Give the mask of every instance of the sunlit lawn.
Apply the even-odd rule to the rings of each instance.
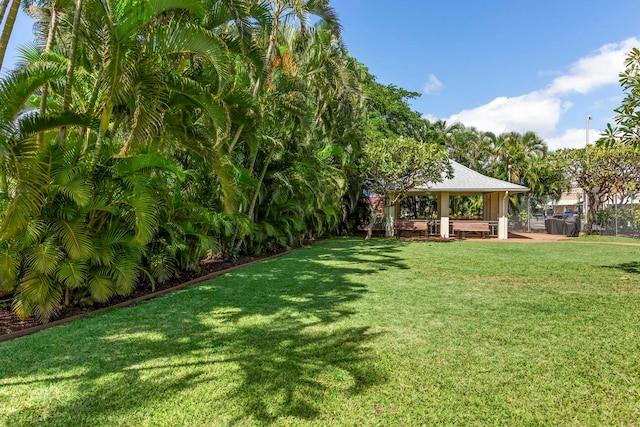
[[[127,309],[115,310],[0,345],[0,423],[9,426],[118,426],[306,425],[427,425],[431,424],[486,425],[640,425],[640,247],[567,242],[531,244],[463,241],[446,244],[389,240],[347,240],[333,240],[231,273],[221,278]]]
[[[621,243],[636,244],[640,244],[640,239],[624,236],[609,236],[589,235],[585,235],[576,240],[583,242],[608,242]]]

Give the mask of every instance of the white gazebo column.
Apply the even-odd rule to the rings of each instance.
[[[439,201],[440,219],[440,234],[442,238],[449,238],[449,204],[450,200],[448,192],[441,192],[439,197]]]
[[[509,191],[506,192],[499,192],[499,200],[498,225],[498,239],[508,239],[508,203]]]

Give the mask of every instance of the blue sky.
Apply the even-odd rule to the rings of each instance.
[[[594,141],[599,133],[613,117],[613,108],[618,106],[623,96],[618,80],[625,56],[632,47],[640,47],[640,0],[544,0],[436,1],[414,0],[333,0],[332,4],[340,16],[344,29],[344,38],[350,52],[374,74],[381,83],[392,84],[423,94],[411,106],[430,119],[442,119],[496,132],[533,130],[546,140],[551,148],[584,146],[586,140],[586,116],[590,114],[590,140]]]
[[[495,132],[534,130],[553,148],[584,146],[586,137],[586,116],[590,114],[590,140],[594,141],[612,117],[623,96],[618,80],[625,56],[632,47],[640,47],[640,0],[486,0],[431,1],[423,0],[331,0],[343,24],[345,42],[353,55],[368,67],[381,83],[396,85],[423,95],[412,103],[412,107],[430,119],[443,119]],[[19,16],[5,63],[9,68],[15,59],[16,47],[32,39],[32,23],[24,16]]]

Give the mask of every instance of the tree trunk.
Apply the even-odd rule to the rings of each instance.
[[[7,182],[6,171],[3,167],[1,172],[0,170],[0,193],[3,193],[4,195],[8,195],[8,187]],[[9,2],[9,0],[0,0],[0,24],[3,20]],[[2,53],[0,55],[0,71],[1,69],[5,51],[6,47],[4,43],[1,44],[0,49],[2,49]],[[1,38],[4,40],[4,30]],[[8,38],[7,43],[8,45]]]
[[[8,196],[8,187],[7,183],[6,170],[3,168],[0,172],[0,193]],[[8,42],[12,28],[8,30],[8,34],[7,39],[5,45],[4,38],[4,30],[2,33],[2,41],[0,45],[0,70],[2,69],[2,65],[4,56]],[[3,21],[8,4],[10,0],[0,0],[0,23]],[[9,18],[7,18],[7,22],[5,25],[5,29],[8,24]],[[15,4],[19,2],[14,1]]]
[[[272,27],[269,39],[269,43],[265,58],[265,68],[269,71],[265,74],[270,75],[275,48],[275,44],[281,11],[279,6],[274,12],[272,23],[271,22]],[[235,147],[244,129],[244,124],[241,124],[238,128],[229,146],[229,153],[231,153]],[[255,84],[252,95],[253,99],[257,98],[263,83],[262,75],[259,75]]]
[[[19,9],[20,4],[20,0],[13,0],[7,16],[3,30],[0,36],[0,72],[2,68],[5,55],[15,22]],[[6,6],[8,0],[5,0],[2,5],[5,10]],[[0,17],[0,22],[4,15],[4,11],[3,9],[3,13]]]
[[[257,202],[262,185],[269,165],[273,154],[275,150],[273,147],[266,159],[257,184],[256,187],[255,192],[248,210],[248,215],[251,220],[255,222],[254,219],[254,213]]]
[[[3,21],[4,17],[9,1],[10,0],[0,0],[0,23]]]
[[[49,29],[45,46],[44,52],[47,53],[50,51],[53,41],[57,24],[57,20],[56,3],[51,1],[50,7],[50,11],[51,15],[49,25]],[[46,107],[48,95],[49,88],[49,84],[48,82],[43,85],[40,106],[40,116],[44,117],[46,113]],[[44,132],[40,132],[37,136],[37,143],[39,147],[42,144],[44,136]]]
[[[79,24],[80,18],[82,12],[83,0],[76,0],[76,6],[74,16],[71,39],[71,46],[68,60],[66,77],[65,82],[65,89],[63,98],[62,111],[64,113],[68,111],[71,100],[71,95],[75,66],[75,58],[77,49],[78,41]],[[59,134],[59,144],[63,145],[66,135],[66,126],[61,126]]]
[[[367,241],[371,239],[374,225],[376,220],[376,214],[374,210],[371,210],[371,213],[369,222],[367,226],[367,233],[365,239]]]
[[[265,176],[273,154],[276,148],[273,148],[265,160],[265,163],[261,172],[258,182],[256,186],[255,192],[250,204],[247,215],[252,222],[255,223],[255,209],[259,195],[260,190],[262,186]],[[243,240],[241,239],[235,243],[235,253],[238,253],[243,244]],[[237,229],[233,239],[232,242],[237,239]]]

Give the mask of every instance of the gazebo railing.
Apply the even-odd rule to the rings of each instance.
[[[426,234],[430,236],[439,236],[440,234],[440,220],[429,220],[427,223],[427,232]]]
[[[429,236],[440,236],[441,226],[441,220],[427,220],[425,234]],[[487,221],[489,224],[489,231],[488,235],[492,237],[498,237],[498,221]],[[452,225],[450,222],[450,226],[449,235],[452,236],[453,234]],[[421,222],[424,222],[424,220],[417,220]]]
[[[489,223],[489,236],[493,237],[497,237],[498,235],[498,226],[499,222],[497,221],[488,221]]]

